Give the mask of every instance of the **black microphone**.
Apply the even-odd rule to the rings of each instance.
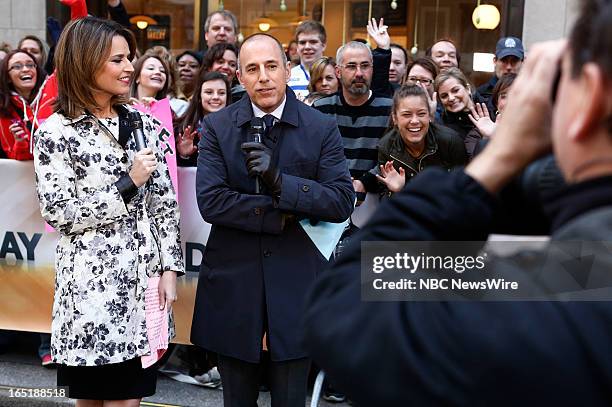
[[[248,141],[251,142],[262,143],[262,139],[264,132],[264,123],[262,118],[257,117],[253,117],[250,122],[250,125]],[[261,186],[260,177],[256,177],[255,182],[255,193],[260,195],[261,191]]]
[[[131,129],[135,139],[137,151],[141,151],[143,149],[147,147],[143,130],[143,123],[141,117],[139,113],[135,111],[130,111],[127,116],[128,120],[128,124]]]

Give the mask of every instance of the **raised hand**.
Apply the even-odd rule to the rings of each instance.
[[[392,192],[398,192],[404,188],[405,182],[405,170],[400,167],[399,173],[393,165],[393,161],[388,161],[384,165],[380,165],[380,171],[381,175],[376,175],[377,179],[381,182],[386,185],[387,189]]]
[[[485,103],[475,103],[475,107],[470,107],[470,114],[468,115],[471,121],[475,126],[483,137],[484,138],[488,138],[492,137],[495,132],[496,127],[497,127],[496,123],[491,120],[488,109]]]
[[[430,112],[430,117],[433,121],[435,118],[435,116],[437,108],[437,92],[434,92],[432,96],[430,96],[426,88],[423,84],[419,82],[420,86],[424,89],[428,99],[428,104]]]
[[[380,21],[381,22],[377,23],[374,17],[368,23],[366,28],[369,35],[374,41],[378,48],[385,49],[389,49],[390,47],[391,40],[387,30],[388,26],[384,24],[384,19],[380,17]]]
[[[176,143],[176,148],[179,156],[185,157],[189,157],[197,151],[197,148],[194,144],[195,135],[199,134],[197,130],[191,130],[191,126],[187,126],[182,133],[179,133],[178,139]]]

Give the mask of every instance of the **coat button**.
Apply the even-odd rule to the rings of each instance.
[[[263,254],[264,254],[264,258],[265,256],[266,258],[271,256],[271,254],[272,254],[270,250],[265,250]]]
[[[261,208],[257,207],[253,209],[253,211],[255,215],[261,215]]]
[[[307,185],[303,185],[302,188],[303,192],[308,192],[310,189],[311,188]]]

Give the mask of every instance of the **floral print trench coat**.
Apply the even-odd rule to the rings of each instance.
[[[158,167],[147,184],[139,189],[139,193],[126,204],[115,184],[119,177],[128,173],[136,150],[134,138],[130,137],[124,149],[107,129],[95,117],[86,115],[72,120],[55,113],[46,120],[36,134],[34,154],[37,188],[43,218],[60,233],[56,253],[56,277],[53,310],[51,351],[54,363],[87,366],[117,363],[150,353],[146,333],[145,310],[145,292],[148,276],[160,275],[164,271],[173,270],[183,274],[183,264],[179,233],[179,211],[167,166],[160,152],[155,125],[149,116],[142,114],[145,137],[157,155]],[[174,326],[171,318],[169,336],[174,337]]]

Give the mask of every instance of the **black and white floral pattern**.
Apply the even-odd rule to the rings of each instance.
[[[178,206],[166,163],[160,152],[155,126],[150,117],[143,115],[144,130],[148,144],[156,153],[159,166],[146,187],[141,187],[138,195],[125,204],[115,184],[119,177],[129,172],[136,148],[132,137],[123,149],[106,126],[102,126],[96,118],[85,115],[72,120],[57,113],[49,117],[36,133],[34,157],[38,197],[43,218],[60,233],[56,254],[56,279],[53,309],[51,350],[54,362],[70,365],[97,365],[121,362],[150,352],[146,333],[144,293],[147,285],[147,277],[171,270],[182,273],[184,268],[180,243]],[[171,322],[169,335],[174,337],[174,326]]]

